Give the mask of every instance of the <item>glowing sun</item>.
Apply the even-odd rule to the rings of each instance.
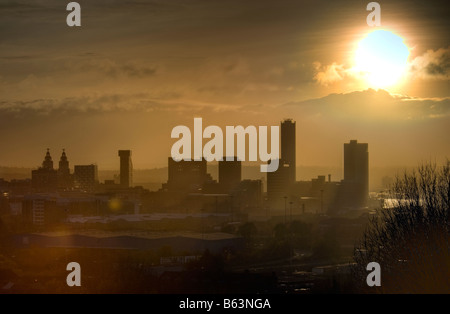
[[[362,39],[358,44],[355,54],[355,70],[366,80],[370,87],[377,88],[383,88],[391,86],[397,83],[400,79],[405,71],[409,54],[409,50],[405,43],[403,38],[389,31],[383,30],[375,30]]]

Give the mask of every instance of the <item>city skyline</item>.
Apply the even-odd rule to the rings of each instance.
[[[317,174],[310,180],[297,180],[295,164],[295,120],[286,119],[280,122],[281,130],[278,148],[281,152],[277,170],[268,172],[262,177],[250,179],[242,177],[242,160],[238,157],[224,156],[218,163],[218,174],[215,180],[210,173],[206,156],[200,159],[178,160],[168,157],[167,178],[154,193],[149,206],[144,209],[179,210],[185,206],[199,209],[198,206],[208,206],[208,198],[215,197],[216,214],[221,209],[234,207],[237,199],[240,210],[243,203],[247,209],[259,210],[263,208],[262,204],[266,202],[265,208],[277,211],[286,210],[288,202],[302,208],[302,212],[314,210],[318,213],[335,213],[341,210],[358,209],[366,209],[369,204],[369,154],[368,143],[358,143],[356,139],[343,144],[344,164],[342,180],[331,180],[332,174]],[[133,185],[132,150],[118,150],[120,173],[103,181],[99,180],[97,165],[74,165],[72,175],[70,169],[68,159],[64,148],[61,156],[58,169],[54,168],[53,161],[48,148],[41,167],[31,171],[31,186],[27,186],[27,181],[16,180],[30,193],[55,193],[54,195],[80,192],[95,195],[104,193],[122,195],[133,194],[133,187],[142,193],[151,192],[140,185]],[[2,181],[8,185],[8,181]],[[192,199],[198,199],[192,203]],[[139,214],[137,208],[135,214]]]
[[[297,165],[296,170],[296,180],[307,181],[315,178],[319,175],[331,175],[333,179],[339,181],[344,179],[344,151],[341,151],[341,155],[335,157],[343,159],[339,166],[313,166]],[[160,167],[147,169],[135,168],[133,174],[137,179],[133,180],[138,185],[144,185],[148,187],[152,190],[158,189],[168,178],[168,163]],[[369,177],[370,181],[369,186],[371,191],[377,191],[387,187],[386,182],[391,182],[395,176],[406,171],[413,169],[414,167],[399,166],[397,167],[379,167],[370,165],[369,170],[371,174]],[[14,167],[0,167],[4,172],[0,172],[4,180],[16,180],[31,179],[31,175],[32,171],[37,170],[42,166],[41,162],[35,162],[36,166],[30,167],[24,167],[20,166]],[[116,159],[116,163],[113,167],[105,168],[102,164],[94,163],[86,163],[86,165],[96,165],[98,169],[98,177],[100,182],[114,180],[120,183],[120,163]],[[242,179],[259,179],[267,175],[260,172],[260,165],[255,162],[247,162],[242,162]],[[212,161],[206,164],[208,172],[214,180],[219,180],[219,174],[220,162]],[[63,171],[73,171],[73,164],[82,164],[71,158],[72,163],[67,162],[66,150],[63,148],[63,153],[66,159],[68,169]],[[42,155],[46,154],[41,154],[40,158],[42,161]],[[68,157],[73,157],[70,153]]]

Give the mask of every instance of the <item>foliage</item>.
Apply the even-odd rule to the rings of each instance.
[[[450,289],[450,229],[449,218],[450,196],[450,160],[440,167],[433,163],[424,164],[411,173],[405,173],[397,178],[390,191],[391,198],[394,199],[393,208],[380,209],[377,214],[371,220],[359,244],[355,247],[354,258],[357,265],[355,269],[355,275],[361,278],[360,282],[365,283],[366,267],[369,262],[378,262],[381,267],[381,287],[370,290],[385,293],[448,293]],[[369,287],[360,287],[365,290]]]

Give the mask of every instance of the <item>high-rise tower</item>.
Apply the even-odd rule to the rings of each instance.
[[[348,193],[349,202],[352,206],[361,207],[367,206],[369,190],[369,172],[368,143],[357,143],[357,140],[352,140],[348,143],[344,143],[344,179],[343,181],[349,192]]]
[[[296,122],[291,119],[287,119],[281,122],[281,159],[284,165],[289,168],[288,172],[288,176],[289,184],[295,183],[296,179]]]
[[[286,207],[287,199],[292,196],[292,189],[294,186],[296,179],[296,138],[295,134],[296,124],[292,119],[286,119],[281,122],[281,141],[279,165],[278,169],[275,171],[267,174],[267,193],[269,205],[272,209],[280,210]]]
[[[120,185],[123,187],[127,188],[132,186],[132,176],[133,170],[131,156],[131,150],[120,150],[118,151],[118,155],[120,158]]]

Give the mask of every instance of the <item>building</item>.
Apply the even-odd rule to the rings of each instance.
[[[324,214],[335,213],[337,210],[337,201],[341,186],[341,182],[331,182],[331,175],[328,175],[328,181],[325,175],[320,175],[308,181],[298,181],[295,185],[295,193],[296,197],[293,199],[296,212],[301,213],[309,213]]]
[[[241,161],[234,157],[233,161],[228,161],[224,156],[224,161],[219,161],[218,166],[218,171],[219,183],[224,194],[225,193],[229,193],[233,190],[237,188],[241,181]]]
[[[369,162],[368,143],[358,143],[356,139],[344,144],[344,178],[343,183],[344,191],[344,200],[345,206],[358,208],[367,206],[368,202],[369,188]]]
[[[125,188],[128,188],[132,186],[133,169],[132,165],[131,154],[131,150],[120,150],[118,151],[118,155],[120,158],[120,185]]]
[[[64,190],[69,189],[73,186],[73,182],[69,166],[69,162],[66,155],[65,150],[64,148],[59,162],[59,167],[57,173],[58,188]]]
[[[56,199],[50,195],[42,194],[26,195],[22,202],[22,212],[25,225],[29,225],[42,226],[57,222],[61,220],[64,214],[62,211],[59,211],[56,205]]]
[[[232,210],[237,207],[240,210],[245,210],[246,212],[253,211],[259,211],[262,207],[262,203],[263,185],[261,180],[250,180],[246,179],[246,180],[241,181],[233,192],[230,206]]]
[[[211,177],[207,172],[207,163],[205,159],[199,161],[193,160],[187,161],[183,160],[176,162],[170,156],[168,159],[168,179],[167,186],[169,191],[174,192],[201,192],[203,186],[206,182],[211,181]]]
[[[283,163],[289,165],[288,176],[289,183],[291,184],[295,183],[296,179],[296,122],[291,119],[287,119],[281,122],[281,154],[280,158],[285,162]]]
[[[281,122],[281,141],[279,166],[276,171],[267,173],[267,195],[269,207],[276,210],[284,210],[287,202],[292,198],[293,190],[296,180],[296,137],[295,133],[296,127],[296,123],[291,119],[286,119]]]
[[[286,199],[290,196],[292,187],[290,183],[290,176],[292,173],[290,164],[284,162],[284,160],[280,160],[278,169],[276,171],[267,173],[267,196],[270,208],[276,210],[285,210],[285,205]]]
[[[31,212],[32,214],[32,220],[33,224],[40,225],[44,225],[45,219],[45,207],[46,200],[44,199],[34,199],[31,204],[32,204]]]
[[[90,165],[74,165],[74,184],[76,189],[87,192],[94,192],[97,187],[98,183],[98,172],[97,165],[92,164]]]
[[[57,171],[53,167],[53,161],[48,148],[45,157],[41,167],[35,170],[32,170],[32,186],[35,191],[40,192],[49,192],[57,190]]]

